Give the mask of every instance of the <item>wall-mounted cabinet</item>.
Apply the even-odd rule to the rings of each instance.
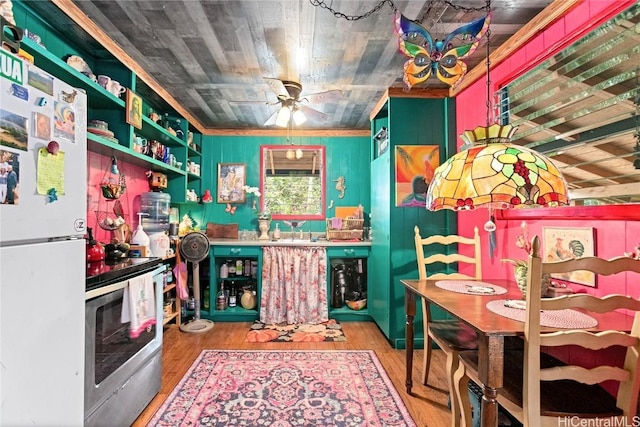
[[[197,150],[188,147],[187,138],[189,123],[178,115],[174,109],[157,94],[149,99],[142,98],[142,124],[139,129],[126,122],[126,92],[116,95],[98,83],[104,76],[139,95],[148,95],[150,90],[146,84],[105,49],[74,45],[73,31],[85,31],[78,27],[65,32],[43,19],[26,2],[14,1],[13,8],[16,24],[35,36],[31,38],[25,36],[21,44],[22,50],[33,57],[34,64],[54,76],[87,93],[88,109],[87,118],[89,126],[87,137],[88,150],[108,156],[114,156],[123,161],[157,172],[166,173],[168,180],[168,190],[174,202],[185,202],[187,189],[193,188],[199,195],[199,176],[187,171],[187,164],[192,159],[200,160]],[[166,126],[157,123],[148,116],[153,111],[161,113],[161,117],[171,117]],[[92,129],[92,121],[107,122],[108,130]],[[148,149],[140,149],[136,142],[144,141]],[[68,56],[78,57],[75,62],[67,63]],[[152,147],[157,148],[154,155]]]

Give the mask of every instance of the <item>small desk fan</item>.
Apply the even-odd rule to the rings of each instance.
[[[195,306],[194,308],[195,312],[194,319],[181,325],[180,328],[183,332],[196,333],[204,332],[209,330],[214,327],[214,322],[210,320],[200,318],[200,295],[199,262],[205,259],[209,252],[209,240],[203,233],[197,232],[192,232],[183,237],[178,248],[185,260],[192,263],[192,278]]]

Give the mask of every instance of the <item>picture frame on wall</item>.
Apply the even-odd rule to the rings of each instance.
[[[246,183],[246,164],[242,163],[218,163],[217,188],[217,203],[235,203],[240,204],[245,203],[245,192],[243,188]]]
[[[397,145],[395,149],[395,207],[417,207],[424,208],[426,204],[426,194],[430,183],[433,178],[435,169],[440,165],[439,153],[440,147],[437,145]]]
[[[542,227],[542,251],[541,256],[544,262],[550,262],[583,257],[595,256],[595,233],[593,227]],[[556,273],[551,275],[552,278],[591,287],[596,287],[596,279],[594,273],[587,271],[576,271],[562,274]]]
[[[126,96],[126,123],[127,123],[133,126],[137,129],[142,129],[142,98],[129,89],[127,87]]]

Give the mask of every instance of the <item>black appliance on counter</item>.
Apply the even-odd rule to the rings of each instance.
[[[347,301],[354,301],[366,299],[366,284],[364,283],[366,276],[366,267],[362,266],[365,260],[361,259],[335,259],[331,261],[331,300],[330,304],[332,308],[340,308],[344,307]]]
[[[163,317],[162,300],[165,266],[160,258],[130,258],[115,262],[88,263],[87,271],[85,302],[85,426],[131,425],[158,392],[161,384],[162,321]],[[129,335],[129,323],[122,323],[123,296],[130,279],[149,274],[153,279],[155,295],[156,324],[148,327],[136,339]]]

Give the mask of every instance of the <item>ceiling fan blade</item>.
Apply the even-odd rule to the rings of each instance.
[[[272,126],[276,124],[276,120],[278,115],[279,110],[278,110],[272,114],[264,124],[264,126]]]
[[[338,102],[344,98],[340,90],[331,90],[322,92],[306,95],[304,95],[301,101],[306,100],[311,104]]]
[[[298,105],[299,110],[303,112],[307,118],[313,121],[318,122],[323,122],[328,120],[329,116],[317,110],[307,106],[302,105]]]
[[[273,92],[277,94],[279,98],[282,97],[288,98],[290,97],[288,92],[282,81],[278,79],[270,78],[264,78],[265,81],[269,86]]]

